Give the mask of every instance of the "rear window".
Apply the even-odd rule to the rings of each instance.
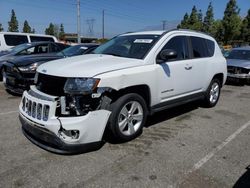
[[[55,42],[53,38],[52,37],[48,37],[34,36],[30,36],[31,43],[32,42],[46,41],[50,41]]]
[[[250,50],[233,50],[228,54],[230,55],[226,58],[230,59],[234,59],[245,60],[250,60]]]
[[[215,45],[213,41],[206,39],[198,37],[190,37],[191,39],[191,41],[193,49],[193,57],[195,58],[199,58],[212,57],[214,55]]]
[[[51,52],[58,52],[64,50],[64,49],[70,47],[68,45],[60,44],[61,43],[57,43],[55,44],[51,44]]]
[[[15,46],[20,44],[27,43],[28,41],[28,40],[27,36],[23,35],[13,35],[5,34],[4,37],[5,41],[8,46]]]
[[[207,44],[208,56],[211,57],[214,55],[215,47],[215,43],[213,41],[205,39],[205,40]]]

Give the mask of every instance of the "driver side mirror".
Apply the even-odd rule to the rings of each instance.
[[[175,50],[171,49],[165,49],[161,51],[158,57],[158,62],[160,63],[165,62],[172,59],[176,59],[177,57],[177,52]]]

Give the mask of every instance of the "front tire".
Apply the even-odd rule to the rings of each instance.
[[[143,127],[146,121],[147,111],[147,109],[146,104],[144,100],[140,95],[133,93],[129,94],[127,94],[121,97],[112,104],[111,105],[111,111],[112,111],[111,115],[109,119],[109,128],[111,132],[114,139],[118,141],[123,142],[129,141],[135,138],[141,134],[142,132]]]
[[[4,69],[2,67],[0,70],[0,81],[3,81],[3,77]]]
[[[221,91],[221,82],[218,80],[220,79],[214,78],[211,82],[206,92],[204,102],[205,107],[209,107],[208,108],[214,107],[217,103],[219,99]]]

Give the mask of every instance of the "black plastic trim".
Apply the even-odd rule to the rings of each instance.
[[[19,118],[22,125],[22,131],[25,137],[28,139],[34,144],[43,149],[56,154],[69,155],[71,155],[85,153],[98,150],[99,149],[104,145],[104,141],[100,141],[96,142],[81,144],[67,144],[62,141],[53,133],[43,128],[29,124],[27,121],[26,122],[20,114]]]
[[[150,112],[151,115],[159,111],[164,110],[177,106],[181,105],[194,101],[203,99],[205,97],[205,93],[203,92],[199,92],[201,93],[194,94],[184,97],[183,97],[173,100],[165,102],[152,106]]]

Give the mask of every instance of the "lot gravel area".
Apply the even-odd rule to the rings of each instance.
[[[216,107],[210,109],[199,107],[198,103],[189,104],[163,111],[148,118],[146,126],[142,135],[136,139],[127,143],[119,144],[107,142],[100,150],[84,154],[69,156],[57,155],[41,149],[33,144],[23,136],[18,118],[18,106],[21,98],[9,95],[5,91],[2,83],[0,83],[0,154],[0,187],[97,187],[170,187],[190,187],[194,188],[203,187],[250,187],[250,170],[246,170],[250,163],[250,146],[249,142],[250,132],[250,86],[239,86],[227,85],[223,87],[220,100]]]

